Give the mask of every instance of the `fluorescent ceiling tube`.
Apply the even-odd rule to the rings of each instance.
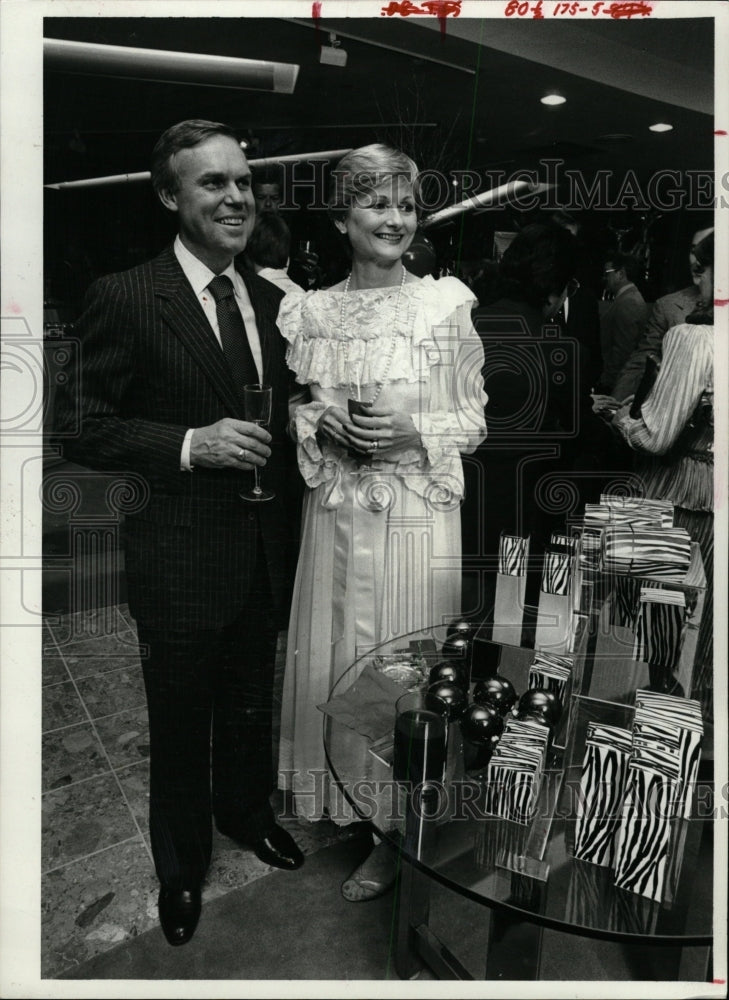
[[[257,90],[293,94],[299,70],[299,65],[205,54],[99,44],[53,39],[44,39],[45,66],[50,70],[85,75],[97,75],[151,80],[164,82]]]
[[[132,183],[149,181],[151,176],[149,170],[140,172],[112,175],[46,184],[45,188],[55,190],[65,190],[109,186],[125,183]],[[330,160],[339,159],[347,153],[351,152],[351,148],[283,155],[254,159],[248,159],[248,163],[251,168],[263,168],[274,165],[289,163],[307,162],[313,160]]]

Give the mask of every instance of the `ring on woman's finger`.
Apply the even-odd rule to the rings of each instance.
[[[378,449],[379,445],[379,441],[375,440],[372,445],[372,450],[375,451]]]
[[[245,461],[246,448],[240,448],[238,453],[238,457],[241,461]]]

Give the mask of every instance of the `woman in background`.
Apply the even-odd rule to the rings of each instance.
[[[714,237],[713,230],[693,251],[701,269],[699,281],[699,301],[703,303],[680,324],[669,329],[663,341],[662,360],[654,387],[642,405],[639,419],[631,419],[629,404],[617,412],[613,425],[633,449],[643,456],[636,470],[643,480],[644,496],[669,500],[675,505],[674,524],[687,530],[693,541],[699,542],[707,580],[707,588],[698,639],[692,692],[701,702],[706,717],[713,712],[713,428],[714,359],[713,288]]]
[[[376,143],[348,153],[335,169],[329,205],[334,224],[351,247],[352,267],[346,280],[327,290],[287,294],[281,305],[277,324],[289,344],[287,359],[299,383],[308,387],[312,401],[298,406],[293,417],[300,469],[306,483],[301,544],[291,616],[283,700],[279,769],[281,786],[293,793],[298,816],[314,821],[329,815],[335,822],[348,823],[357,818],[328,776],[322,737],[322,716],[316,706],[326,701],[333,685],[361,653],[389,638],[451,619],[461,612],[461,543],[459,506],[463,496],[462,452],[472,452],[485,435],[481,345],[471,323],[472,294],[458,279],[415,278],[401,262],[417,228],[417,166],[402,153]],[[357,902],[382,894],[394,880],[394,857],[381,843],[341,887],[346,898]],[[350,416],[350,399],[361,412]]]

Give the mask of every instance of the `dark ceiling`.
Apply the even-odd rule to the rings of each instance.
[[[150,152],[160,132],[173,123],[192,116],[226,121],[251,139],[250,158],[298,154],[385,141],[408,151],[424,169],[481,171],[476,181],[486,191],[518,170],[530,169],[547,181],[545,160],[562,160],[551,204],[573,210],[593,235],[595,275],[600,248],[615,243],[615,228],[636,227],[627,245],[644,238],[645,204],[616,197],[632,175],[639,180],[638,198],[645,197],[648,179],[667,169],[676,172],[670,185],[695,199],[690,170],[709,178],[713,165],[713,91],[714,23],[712,18],[664,19],[649,21],[449,19],[444,37],[436,19],[357,18],[319,21],[246,17],[232,18],[45,18],[44,35],[53,38],[296,63],[301,67],[293,95],[51,72],[45,78],[45,182],[50,183],[149,170]],[[50,269],[68,294],[63,260],[85,258],[73,271],[80,291],[92,275],[131,266],[151,256],[169,240],[173,227],[145,183],[46,192],[46,253]],[[477,259],[491,254],[494,230],[519,228],[551,205],[543,198],[529,209],[522,205],[467,215],[429,231],[441,259]],[[653,253],[662,290],[684,282],[686,234],[696,225],[695,212],[662,212],[650,234],[661,246]],[[310,191],[292,198],[299,210],[286,212],[295,240],[311,240],[324,261],[341,253],[325,213],[305,210]],[[607,203],[588,213],[566,178],[570,171],[588,191],[600,170],[608,180]],[[334,30],[348,54],[346,68],[320,64],[319,51]],[[538,98],[555,89],[568,99],[562,107],[544,107]],[[656,121],[670,121],[674,131],[656,135],[647,128]],[[448,199],[458,197],[445,183]]]
[[[252,155],[266,156],[352,146],[383,138],[408,147],[423,166],[450,169],[505,169],[532,167],[546,157],[563,157],[566,167],[589,173],[606,168],[621,176],[630,168],[642,179],[659,170],[711,170],[713,155],[713,117],[694,108],[712,108],[713,19],[664,20],[649,22],[562,22],[558,27],[549,22],[449,22],[445,38],[430,24],[371,18],[319,23],[262,18],[46,18],[44,32],[49,37],[291,62],[301,65],[294,95],[51,73],[46,78],[46,182],[148,169],[150,147],[164,127],[185,117],[215,118],[252,133],[255,143]],[[345,68],[319,64],[319,45],[335,27],[349,56]],[[558,109],[541,106],[538,98],[551,89],[561,91],[569,100]],[[654,121],[670,121],[675,130],[661,135],[647,130]],[[588,54],[590,77],[556,67],[584,66]],[[684,106],[658,98],[673,93]],[[522,49],[527,58],[503,48]]]

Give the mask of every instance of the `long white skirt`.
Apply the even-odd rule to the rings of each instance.
[[[407,488],[399,474],[364,471],[343,476],[344,502],[335,510],[321,506],[326,486],[305,492],[302,534],[290,622],[283,697],[279,762],[279,787],[294,793],[297,816],[314,821],[327,816],[344,825],[357,818],[328,773],[323,742],[324,716],[316,707],[327,701],[332,687],[357,658],[382,641],[455,618],[461,611],[461,546],[460,513],[458,504],[438,505]]]

